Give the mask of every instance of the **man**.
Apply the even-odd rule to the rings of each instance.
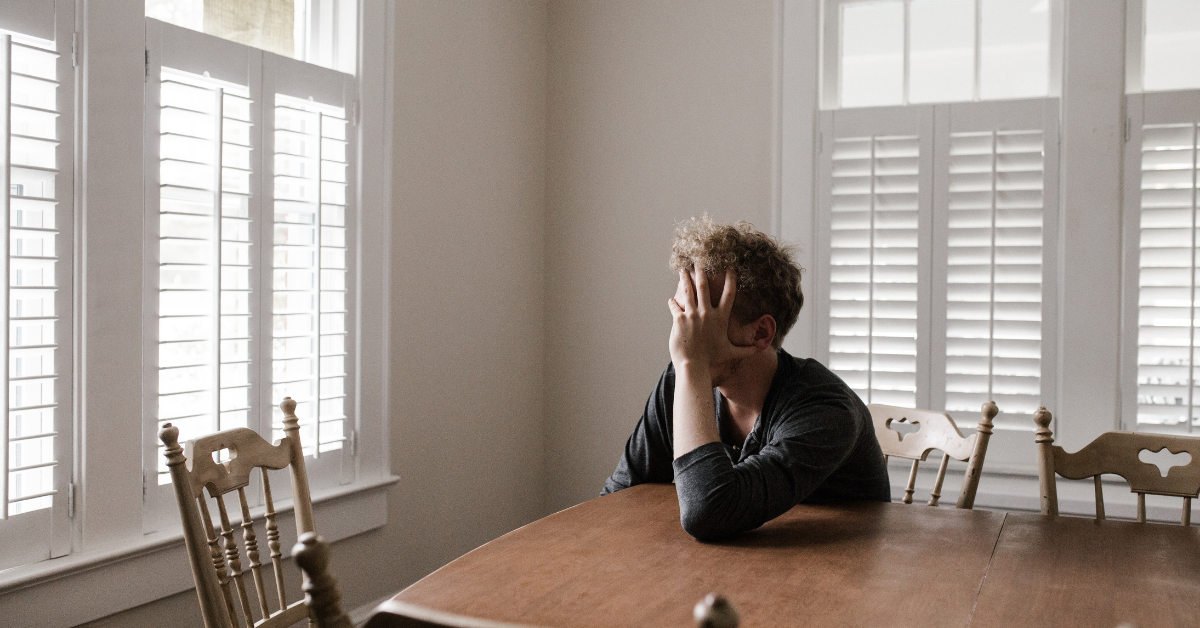
[[[890,487],[885,462],[867,409],[851,388],[817,361],[792,357],[780,347],[802,308],[801,269],[791,260],[790,251],[748,224],[718,225],[706,216],[692,219],[677,230],[670,266],[680,274],[677,292],[667,303],[674,319],[669,344],[671,359],[602,494],[649,482],[676,484],[683,528],[698,540],[712,540],[758,527],[799,503],[844,500],[890,501]]]

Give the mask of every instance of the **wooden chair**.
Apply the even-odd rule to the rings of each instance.
[[[1101,475],[1106,473],[1121,476],[1129,483],[1131,491],[1137,494],[1137,522],[1146,522],[1145,495],[1150,494],[1181,497],[1183,501],[1181,523],[1190,526],[1191,500],[1200,495],[1200,438],[1194,437],[1118,431],[1104,433],[1075,453],[1069,454],[1062,448],[1053,444],[1053,434],[1049,427],[1053,416],[1043,406],[1034,413],[1034,421],[1037,426],[1035,437],[1038,453],[1042,514],[1058,516],[1056,474],[1069,479],[1093,478],[1095,491],[1096,520],[1105,520]],[[1171,467],[1164,478],[1158,466],[1139,460],[1140,451],[1160,452],[1165,448],[1172,454],[1188,452],[1192,458],[1187,465]]]
[[[930,451],[936,449],[944,452],[928,505],[938,506],[949,459],[966,461],[968,465],[956,508],[972,509],[995,417],[999,413],[995,402],[988,401],[981,406],[982,417],[973,435],[964,437],[950,416],[941,412],[906,408],[877,404],[868,404],[877,437],[885,457],[895,457],[913,460],[903,502],[911,505],[919,463],[925,461]],[[901,431],[894,429],[892,425],[907,425],[917,429]]]
[[[528,626],[462,616],[435,610],[392,599],[383,603],[374,612],[363,628],[533,628]],[[696,605],[693,611],[694,620],[697,628],[739,628],[739,614],[730,602],[722,596],[710,593]]]
[[[303,599],[288,605],[286,600],[279,533],[267,470],[290,469],[296,526],[299,538],[313,531],[312,508],[294,401],[286,397],[281,405],[284,415],[284,437],[273,446],[252,430],[245,428],[230,429],[189,441],[182,446],[178,441],[179,429],[167,422],[158,433],[166,448],[165,454],[177,498],[186,546],[206,628],[236,628],[240,626],[267,628],[289,626],[309,616],[309,607]],[[258,544],[245,491],[256,468],[260,471],[265,501],[265,526],[276,590],[273,598],[268,600],[262,572]],[[251,609],[250,591],[235,535],[235,527],[240,527],[257,605]],[[223,497],[235,491],[240,507],[240,524],[233,525]],[[206,489],[216,503],[220,527],[214,526],[208,503],[201,492]],[[215,461],[214,454],[228,449],[230,457],[225,463]],[[277,603],[277,610],[270,611],[269,602]],[[259,620],[254,620],[253,611],[257,611]]]

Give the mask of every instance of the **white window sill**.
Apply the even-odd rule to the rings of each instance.
[[[160,599],[194,587],[181,531],[148,534],[138,543],[104,551],[74,554],[0,572],[0,604],[7,618],[37,618],[37,625],[44,628],[70,627]],[[400,478],[387,476],[375,480],[339,487],[313,496],[314,512],[318,533],[331,543],[384,526],[387,521],[386,491]],[[281,542],[286,557],[296,541],[292,506],[282,504],[277,508]],[[253,518],[261,522],[261,512]]]

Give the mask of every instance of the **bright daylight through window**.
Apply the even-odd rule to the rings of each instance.
[[[298,60],[352,74],[356,73],[357,49],[357,0],[146,0],[146,16],[176,25]]]
[[[853,107],[1037,97],[1047,96],[1050,40],[1049,0],[895,0],[863,2],[828,2],[826,19],[839,19],[837,66],[839,107]]]

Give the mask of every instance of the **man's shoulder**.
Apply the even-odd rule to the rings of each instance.
[[[866,407],[850,386],[823,364],[812,358],[796,358],[780,350],[780,363],[782,368],[787,368],[780,383],[777,411],[786,414],[792,414],[788,410],[821,408],[828,412],[857,418],[867,414]]]
[[[833,389],[854,395],[852,389],[836,374],[816,359],[795,357],[780,348],[779,353],[779,359],[780,369],[787,369],[783,374],[784,384],[791,388],[812,388]]]

